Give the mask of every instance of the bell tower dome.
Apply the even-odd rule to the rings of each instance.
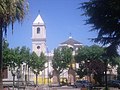
[[[41,52],[45,53],[46,51],[46,29],[45,24],[41,16],[39,14],[36,19],[34,21],[32,27],[32,51],[36,53],[39,57],[40,55]]]

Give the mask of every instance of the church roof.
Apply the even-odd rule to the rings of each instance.
[[[39,14],[35,20],[34,20],[33,24],[44,24],[44,22],[41,16]]]
[[[59,44],[64,44],[73,45],[77,44],[75,45],[79,45],[83,44],[75,40],[71,37],[69,37],[69,39]]]

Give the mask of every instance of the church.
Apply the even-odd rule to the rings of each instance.
[[[46,53],[46,28],[45,24],[40,15],[39,14],[33,23],[32,28],[32,51],[33,51],[39,56],[41,52]]]
[[[47,52],[46,37],[47,39],[46,34],[46,27],[44,22],[41,16],[39,14],[34,21],[32,27],[32,51],[34,51],[39,57],[41,52],[42,52],[46,55],[47,59],[48,59],[46,64],[45,65],[47,68],[41,72],[41,75],[40,73],[38,83],[41,84],[48,84],[49,74],[53,74],[52,62],[53,54],[54,56],[53,52]],[[75,55],[77,50],[79,50],[77,49],[85,46],[80,42],[72,38],[71,33],[69,37],[67,40],[60,43],[57,48],[60,49],[64,47],[70,47],[68,48],[72,49],[72,53],[73,57]],[[70,82],[72,86],[73,83],[74,85],[75,80],[76,82],[77,75],[75,71],[75,70],[79,68],[79,63],[78,65],[75,61],[72,65],[72,68],[69,68],[65,70],[60,74],[60,78],[66,78],[69,84]],[[56,75],[53,75],[51,79],[50,79],[51,84],[55,84],[57,83],[57,79]],[[31,80],[35,80],[35,75],[32,75],[31,78]],[[115,68],[112,69],[115,70],[115,71],[113,71],[116,76],[117,73],[116,72],[117,69]],[[107,73],[109,74],[109,70]]]
[[[52,65],[52,62],[53,52],[49,52],[48,54],[47,50],[46,39],[47,38],[46,35],[46,27],[44,22],[41,16],[39,14],[34,21],[32,27],[32,52],[35,52],[39,57],[40,55],[41,51],[42,52],[47,56],[45,57],[49,57],[47,63],[44,65],[47,67],[41,74],[40,76],[39,74],[39,79],[41,79],[37,81],[40,81],[37,83],[42,84],[43,82],[46,83],[47,83],[48,79],[47,81],[50,72],[51,74],[53,70],[51,63]],[[58,48],[68,47],[72,49],[73,53],[74,56],[75,54],[78,49],[79,48],[83,46],[82,43],[79,42],[73,39],[71,35],[70,35],[68,39],[68,40],[65,41],[59,44]],[[64,78],[72,77],[73,76],[69,76],[68,70],[64,70],[62,74],[60,76]],[[51,81],[55,80],[55,77],[52,78],[54,79]],[[74,79],[75,77],[75,72],[74,74]]]

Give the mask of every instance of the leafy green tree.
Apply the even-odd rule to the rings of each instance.
[[[13,30],[13,25],[15,21],[22,22],[22,20],[23,20],[27,10],[28,6],[28,2],[25,0],[0,0],[0,90],[4,89],[3,88],[2,79],[2,67],[3,63],[2,56],[2,43],[3,37],[3,33],[4,31],[6,35],[7,30],[7,26],[9,26],[9,24],[12,24],[12,28]]]
[[[91,32],[92,31],[96,31],[98,33],[97,38],[94,38],[93,41],[99,43],[103,44],[104,45],[109,45],[107,49],[107,53],[109,56],[109,57],[118,55],[117,50],[118,47],[120,43],[120,13],[119,15],[120,7],[120,0],[91,0],[84,2],[80,5],[83,5],[79,8],[82,8],[84,11],[83,15],[86,16],[87,16],[86,24],[91,24],[92,26]]]
[[[26,63],[26,68],[28,65],[28,77],[26,74],[25,77],[25,81],[29,81],[29,74],[30,64],[30,59],[31,61],[30,57],[31,53],[30,54],[30,49],[24,46],[21,48],[21,52],[22,58],[24,63]],[[26,77],[27,77],[27,78],[26,79]]]
[[[10,53],[9,55],[10,51],[10,50],[8,42],[5,40],[3,40],[3,70],[8,67],[6,66],[9,66],[9,61],[10,63],[9,57],[10,59]]]
[[[20,48],[19,47],[12,49],[11,47],[11,49],[8,47],[9,45],[6,40],[2,43],[4,43],[3,46],[3,69],[6,68],[6,67],[11,65],[11,63],[17,64],[14,66],[21,67],[21,64],[23,64],[23,62],[26,63],[28,63],[30,58],[30,49],[24,46]]]
[[[13,76],[13,90],[14,90],[14,86],[15,74],[17,71],[16,66],[17,68],[16,62],[15,64],[16,59],[15,61],[15,56],[16,52],[14,55],[14,49],[9,49],[8,47],[9,45],[4,39],[3,42],[4,40],[3,45],[3,70],[8,67],[10,68],[12,76]],[[15,71],[15,69],[16,69],[16,70]]]
[[[104,52],[104,48],[101,47],[97,45],[93,45],[91,46],[86,46],[82,48],[79,49],[76,56],[75,57],[77,62],[79,62],[79,60],[82,61],[82,60],[86,61],[91,60],[101,60],[101,56]]]
[[[66,69],[70,63],[72,59],[72,50],[70,48],[66,47],[66,48],[59,49],[55,49],[54,52],[54,54],[52,62],[53,68],[57,75],[58,82],[60,85],[60,81],[59,77],[60,73],[62,73],[64,69]]]
[[[41,53],[39,57],[34,51],[31,56],[30,66],[34,74],[36,74],[36,85],[38,85],[38,76],[40,72],[41,71],[42,71],[46,68],[45,65],[46,61],[46,57],[45,57],[44,53]]]
[[[21,53],[21,48],[17,47],[17,48],[12,49],[12,47],[8,53],[9,59],[8,57],[9,62],[8,66],[9,64],[9,68],[11,71],[11,73],[13,77],[13,90],[14,90],[14,86],[15,76],[17,75],[18,78],[21,78],[21,72],[20,74],[21,65],[23,62],[22,56]]]
[[[9,67],[11,71],[13,78],[13,83],[15,79],[16,74],[17,76],[19,81],[19,78],[21,78],[21,70],[20,72],[21,68],[21,66],[28,58],[29,60],[29,56],[27,52],[29,52],[29,48],[27,48],[24,46],[20,48],[18,47],[13,49],[12,48],[8,54],[9,56],[8,61],[9,59]],[[14,82],[13,85],[14,87]]]
[[[104,52],[104,48],[100,47],[96,45],[93,45],[89,47],[87,46],[86,46],[78,50],[77,55],[76,53],[75,58],[76,62],[78,62],[80,67],[77,71],[78,75],[81,77],[85,76],[83,75],[88,75],[88,74],[90,75],[91,73],[95,73],[93,74],[98,77],[95,77],[96,80],[97,81],[100,83],[101,83],[101,80],[105,70],[104,61],[103,63],[102,57],[101,57]]]
[[[9,45],[7,41],[6,40],[2,40],[4,41],[3,44],[3,69],[9,67],[9,68],[11,71],[13,78],[13,88],[14,86],[14,82],[16,74],[17,74],[17,70],[21,68],[21,63],[22,65],[24,61],[26,64],[26,60],[27,61],[30,59],[29,56],[30,51],[29,53],[29,48],[28,48],[24,46],[20,48],[19,47],[12,49],[9,48]],[[13,89],[14,90],[14,88]]]

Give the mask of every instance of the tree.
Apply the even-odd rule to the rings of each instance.
[[[28,65],[28,78],[26,74],[25,76],[25,80],[26,82],[29,81],[29,74],[30,64],[29,64],[31,59],[30,58],[31,52],[30,54],[30,49],[24,46],[21,48],[21,54],[23,58],[21,58],[25,61],[23,62],[26,63],[26,68]]]
[[[101,56],[104,52],[104,48],[97,45],[94,45],[90,46],[86,46],[82,48],[79,49],[76,56],[75,57],[77,62],[79,62],[80,59],[80,61],[85,60],[83,61],[92,60],[101,60]]]
[[[15,85],[15,76],[16,76],[18,70],[18,65],[17,64],[18,61],[17,61],[18,60],[17,57],[18,57],[18,53],[16,51],[20,52],[18,50],[19,50],[19,48],[15,48],[15,49],[10,49],[10,51],[8,55],[9,55],[9,57],[8,60],[11,61],[9,62],[9,68],[11,70],[11,73],[13,77],[13,90],[14,90],[14,85]],[[19,68],[20,68],[20,65],[19,65]],[[16,50],[15,50],[16,49]]]
[[[3,40],[3,71],[6,67],[7,69],[7,66],[9,66],[10,59],[9,61],[10,55],[9,56],[10,51],[9,44],[6,40]]]
[[[91,31],[95,31],[98,32],[97,38],[91,39],[95,42],[100,43],[104,45],[109,45],[107,49],[107,53],[109,56],[109,57],[118,55],[117,50],[118,47],[120,43],[120,12],[119,14],[120,10],[120,0],[90,0],[81,4],[83,6],[79,7],[82,8],[84,11],[83,15],[87,16],[86,24],[91,24],[92,26],[92,27]]]
[[[27,63],[26,60],[27,62],[30,58],[29,55],[30,57],[29,53],[30,54],[29,50],[30,49],[24,46],[20,48],[19,47],[12,49],[9,48],[9,43],[5,40],[3,40],[3,70],[7,68],[8,66],[11,71],[11,73],[13,77],[13,90],[14,90],[14,83],[15,77],[17,73],[18,69],[22,68],[21,67],[21,64],[23,64],[23,62]]]
[[[13,86],[14,88],[14,84],[15,76],[17,76],[18,80],[18,86],[19,84],[19,79],[20,79],[22,75],[21,74],[21,64],[22,66],[23,62],[25,62],[25,60],[26,56],[25,58],[24,48],[26,47],[20,47],[22,48],[16,47],[18,48],[11,49],[8,55],[10,55],[9,60],[10,61],[9,64],[9,68],[11,71],[13,78]],[[19,89],[19,86],[18,87]]]
[[[102,77],[104,73],[105,69],[104,60],[103,62],[103,57],[101,57],[104,52],[104,48],[100,47],[96,45],[93,45],[89,47],[88,46],[82,47],[82,48],[78,50],[77,55],[76,53],[75,58],[76,62],[78,62],[80,67],[77,71],[78,75],[81,77],[83,77],[85,75],[91,75],[93,73],[95,74],[93,75],[97,77],[94,77],[97,82],[101,83]]]
[[[59,80],[57,80],[60,85],[60,81],[59,77],[60,73],[62,73],[64,69],[66,69],[70,63],[72,59],[72,50],[70,48],[66,47],[66,48],[59,49],[55,49],[54,52],[54,54],[52,62],[53,68],[57,75],[57,79]]]
[[[36,73],[36,85],[38,85],[38,76],[41,70],[42,72],[46,67],[45,68],[46,58],[45,56],[42,52],[39,57],[34,51],[31,56],[31,58],[30,65],[32,70],[35,75]]]
[[[28,5],[27,1],[23,0],[0,0],[0,90],[4,89],[3,88],[2,79],[2,67],[3,63],[2,56],[2,43],[3,37],[3,33],[4,31],[6,35],[7,30],[7,26],[9,26],[9,24],[12,24],[12,28],[13,30],[13,25],[15,21],[21,22],[23,20],[27,10],[28,6]]]

